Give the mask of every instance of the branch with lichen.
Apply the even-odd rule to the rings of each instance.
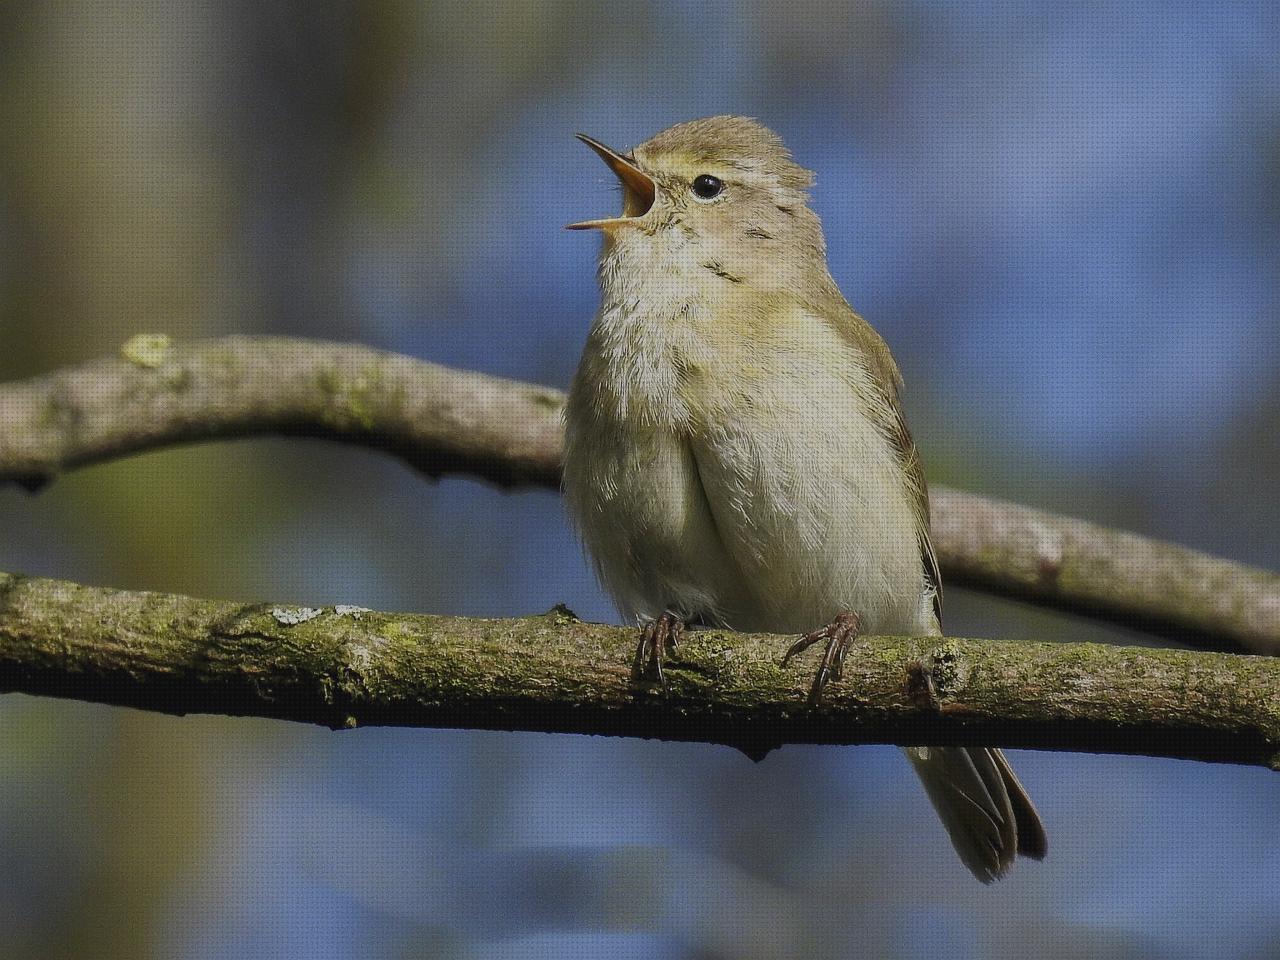
[[[727,744],[756,757],[784,743],[990,744],[1052,750],[1133,753],[1280,767],[1280,659],[1165,649],[932,638],[860,637],[850,651],[842,679],[829,686],[820,709],[803,705],[814,664],[780,662],[790,638],[712,630],[691,632],[666,663],[667,689],[637,689],[628,676],[634,631],[580,621],[562,606],[540,616],[497,620],[375,612],[357,607],[310,608],[229,602],[85,586],[0,573],[0,690],[79,699],[176,714],[209,713],[278,718],[342,728],[369,725],[457,727],[617,735]]]
[[[158,335],[130,339],[118,357],[104,358],[28,380],[0,384],[0,479],[37,489],[65,470],[185,442],[270,435],[327,438],[386,451],[433,478],[448,473],[470,474],[503,486],[558,484],[562,396],[559,391],[449,368],[362,346],[300,339],[236,337],[177,345]]]
[[[162,336],[139,336],[128,342],[120,355],[24,381],[0,385],[0,481],[18,482],[34,490],[70,468],[182,442],[263,435],[320,437],[384,450],[431,477],[462,472],[502,486],[559,484],[563,394],[553,389],[453,369],[356,345],[296,339],[243,337],[177,344]],[[932,492],[934,539],[946,582],[1063,609],[1208,648],[1280,654],[1280,576],[1177,546],[1015,504],[935,486]]]

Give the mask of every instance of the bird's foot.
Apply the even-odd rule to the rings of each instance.
[[[686,623],[678,616],[669,612],[665,612],[657,618],[646,623],[642,627],[632,666],[632,681],[636,683],[655,681],[665,687],[666,682],[663,670],[663,664],[667,653],[676,648],[683,636]]]
[[[838,615],[831,623],[796,640],[785,653],[782,661],[784,666],[794,657],[820,641],[826,641],[824,653],[809,693],[807,702],[811,706],[819,705],[828,682],[840,679],[845,658],[849,647],[858,634],[861,620],[855,612],[845,612]]]

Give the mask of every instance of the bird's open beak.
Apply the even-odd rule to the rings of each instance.
[[[653,180],[639,169],[633,160],[608,147],[596,140],[583,134],[576,134],[577,138],[593,149],[618,178],[623,187],[623,213],[617,217],[588,220],[567,225],[565,229],[604,229],[615,226],[633,223],[646,214],[654,203],[656,188]]]

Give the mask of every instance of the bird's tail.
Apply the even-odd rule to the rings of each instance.
[[[1005,875],[1019,854],[1039,860],[1046,854],[1046,837],[1043,825],[1030,799],[1001,751],[994,748],[913,747],[904,749],[942,821],[961,860],[980,881],[989,883]]]

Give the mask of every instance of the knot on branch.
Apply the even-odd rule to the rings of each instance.
[[[945,701],[955,696],[968,680],[969,668],[956,646],[948,643],[943,643],[910,663],[907,668],[907,691],[909,699],[920,707],[935,712],[941,712]]]

